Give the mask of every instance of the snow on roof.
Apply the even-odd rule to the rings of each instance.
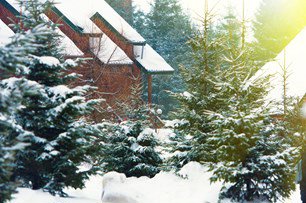
[[[73,42],[71,39],[66,36],[63,32],[58,29],[56,30],[62,37],[62,43],[61,45],[64,50],[64,53],[71,56],[83,56],[84,54]],[[7,26],[1,21],[2,24],[0,24],[1,28],[0,29],[0,40],[1,40],[0,45],[3,40],[2,39],[3,38],[7,39],[9,43],[9,37],[13,36],[14,34],[14,32]],[[20,10],[20,6],[18,2],[19,1],[13,0],[5,0],[18,11]],[[45,15],[41,17],[45,18],[43,19],[48,19]],[[8,31],[11,35],[7,36]],[[1,27],[5,27],[2,29],[4,30],[3,33]]]
[[[124,52],[121,48],[116,45],[111,39],[104,34],[103,34],[101,38],[99,37],[91,37],[90,40],[90,47],[92,51],[103,63],[110,64],[132,64],[133,62]]]
[[[62,42],[61,40],[62,44],[61,45],[64,50],[64,54],[68,55],[69,56],[83,56],[84,54],[73,42],[70,38],[65,35],[60,29],[57,29],[57,31],[60,35],[61,37],[62,35]]]
[[[145,43],[145,39],[134,29],[109,5],[103,0],[56,0],[56,8],[60,10],[64,15],[76,25],[82,28],[84,33],[99,33],[101,32],[97,26],[89,19],[95,15],[93,14],[99,13],[105,21],[107,23],[126,39],[132,43]]]
[[[1,19],[0,21],[0,46],[2,46],[10,42],[10,38],[14,35],[14,33]]]
[[[76,24],[77,26],[81,26],[90,33],[99,33],[103,34],[100,42],[99,38],[93,39],[95,38],[91,38],[90,42],[92,47],[95,43],[102,44],[98,47],[95,45],[92,50],[98,57],[102,62],[110,64],[131,64],[132,60],[127,56],[121,48],[120,48],[108,37],[89,19],[90,15],[83,15],[87,12],[80,12],[81,9],[72,9],[66,10],[68,3],[70,6],[75,4],[75,1],[71,1],[67,0],[64,1],[58,0],[56,6],[67,17],[71,20],[76,22],[80,22],[80,24]],[[57,31],[62,37],[62,46],[64,49],[65,54],[72,56],[83,56],[84,54],[74,43],[74,42],[61,31],[58,28]],[[19,5],[16,0],[7,0],[16,10],[20,10]],[[94,5],[87,2],[85,7],[81,8],[87,8],[83,10],[94,10]],[[43,18],[48,19],[44,14]],[[84,2],[79,0],[77,1],[82,3]],[[95,11],[92,12],[94,15]]]
[[[98,33],[102,34],[102,38],[94,37],[90,38],[90,46],[93,52],[103,63],[112,64],[132,64],[132,60],[126,55],[124,51],[120,48],[106,35],[89,19],[96,13],[97,5],[95,5],[101,3],[92,0],[87,2],[79,0],[75,1],[67,0],[56,0],[56,8],[70,21],[76,26],[82,28],[84,33]],[[71,9],[72,4],[73,5],[78,7],[83,9]]]
[[[285,64],[288,72],[288,76],[287,83],[288,83],[287,90],[287,96],[297,97],[301,99],[305,95],[306,91],[306,30],[306,26],[273,61],[267,63],[257,75],[273,75],[270,81],[272,89],[268,95],[268,100],[282,101],[283,83],[282,74],[283,76],[283,68]]]
[[[81,0],[56,0],[56,9],[63,14],[66,18],[72,22],[72,27],[78,26],[77,29],[82,28],[84,33],[101,33],[103,36],[101,40],[103,42],[100,46],[92,47],[92,51],[97,54],[98,57],[102,62],[112,64],[129,64],[133,62],[124,52],[121,48],[120,48],[93,23],[90,19],[92,17],[97,13],[107,25],[116,31],[128,41],[134,44],[135,59],[140,66],[149,73],[172,73],[174,70],[151,46],[145,45],[145,39],[124,20],[116,11],[103,0],[89,0],[85,1]],[[63,37],[63,43],[68,55],[84,55],[64,33],[60,32]],[[16,0],[7,0],[16,10],[20,10]],[[91,39],[91,46],[98,41],[100,39]],[[139,44],[143,45],[145,46],[139,46]]]
[[[66,17],[76,26],[82,31],[85,33],[102,33],[102,32],[90,19],[96,12],[96,5],[91,1],[93,0],[85,0],[87,1],[81,0],[56,0],[55,3],[55,7]]]
[[[136,60],[147,72],[152,73],[171,73],[175,70],[153,49],[150,45],[146,44],[143,48],[143,46],[134,46],[134,49]]]

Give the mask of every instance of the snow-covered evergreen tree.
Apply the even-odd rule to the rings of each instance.
[[[216,155],[217,164],[214,162],[210,165],[213,172],[212,181],[221,180],[226,184],[221,193],[220,198],[229,198],[238,202],[261,200],[274,202],[279,199],[288,197],[295,186],[294,181],[295,175],[294,170],[294,166],[296,155],[296,151],[292,146],[292,141],[289,136],[284,136],[287,132],[283,121],[277,120],[271,117],[271,111],[272,105],[267,104],[266,99],[269,88],[269,76],[263,76],[259,77],[254,74],[259,70],[258,62],[254,60],[252,51],[245,42],[245,29],[242,22],[241,31],[241,43],[237,44],[233,43],[227,43],[228,48],[224,55],[222,63],[225,69],[215,82],[219,87],[218,99],[223,102],[226,106],[218,111],[207,112],[210,121],[208,124],[213,130],[208,133],[207,145],[214,146],[212,153]]]
[[[295,175],[294,168],[295,152],[288,137],[284,136],[286,130],[283,125],[282,121],[277,121],[270,116],[269,106],[266,105],[265,100],[267,93],[267,86],[268,78],[254,78],[253,70],[254,64],[248,64],[249,60],[245,54],[248,51],[244,50],[244,52],[232,58],[226,58],[231,64],[227,70],[222,80],[221,90],[223,95],[219,95],[222,100],[227,104],[227,108],[220,111],[208,113],[211,120],[209,124],[214,130],[208,134],[207,144],[215,147],[212,153],[216,155],[217,163],[212,163],[211,167],[214,173],[212,181],[221,180],[228,185],[223,188],[220,198],[230,198],[239,202],[261,200],[274,202],[278,199],[288,197],[295,186],[294,181]]]
[[[103,150],[101,158],[102,166],[102,170],[106,172],[115,171],[126,174],[127,177],[134,176],[138,177],[143,176],[153,177],[160,171],[161,165],[163,162],[159,148],[160,143],[157,139],[157,135],[151,124],[150,115],[152,110],[141,100],[141,89],[139,85],[137,85],[132,89],[132,93],[128,99],[128,103],[122,104],[121,105],[125,115],[125,121],[119,124],[113,124],[107,123],[103,124],[102,129],[104,128],[104,132],[102,131],[104,135],[104,146],[102,146]]]
[[[67,59],[65,62],[63,53],[60,47],[60,38],[56,30],[56,25],[45,20],[43,13],[53,4],[47,3],[42,3],[38,0],[30,0],[25,2],[20,0],[24,16],[21,16],[21,22],[18,26],[18,34],[13,43],[21,47],[26,46],[20,39],[27,38],[29,33],[35,33],[35,38],[31,43],[36,49],[30,50],[26,53],[30,60],[25,61],[24,65],[29,69],[23,74],[25,78],[39,83],[42,87],[38,95],[26,95],[23,104],[24,108],[16,115],[18,123],[26,130],[33,132],[34,135],[28,141],[31,145],[21,152],[17,154],[15,177],[22,180],[24,184],[29,186],[33,189],[39,189],[43,188],[53,194],[65,195],[62,191],[64,187],[69,186],[76,188],[82,188],[84,185],[84,181],[92,171],[83,171],[78,169],[82,162],[88,162],[90,147],[95,138],[92,136],[87,136],[91,131],[92,127],[86,123],[82,117],[90,112],[98,101],[92,100],[86,100],[85,96],[92,87],[86,86],[82,86],[71,88],[65,85],[67,80],[73,78],[75,74],[67,75],[66,70],[77,65],[75,61]]]
[[[192,41],[196,60],[199,64],[184,76],[186,77],[189,91],[178,95],[183,107],[178,114],[183,123],[179,128],[186,136],[192,135],[191,143],[192,149],[187,153],[197,161],[208,164],[213,172],[212,181],[222,180],[226,186],[222,190],[220,198],[229,198],[239,202],[252,201],[256,199],[268,201],[275,201],[279,198],[288,197],[293,188],[295,151],[292,147],[292,141],[285,136],[287,132],[283,122],[276,120],[270,116],[270,107],[265,101],[268,89],[269,76],[260,78],[254,76],[259,69],[258,62],[253,59],[252,51],[245,41],[245,31],[244,22],[240,23],[232,14],[214,30],[210,22],[210,17],[206,11],[203,32]]]
[[[153,77],[153,92],[152,96],[154,104],[160,105],[165,115],[177,106],[177,101],[171,97],[171,95],[167,92],[181,92],[184,88],[184,81],[183,81],[179,71],[179,66],[183,64],[187,67],[192,60],[191,54],[191,50],[187,43],[193,34],[193,27],[189,16],[185,14],[178,0],[156,0],[152,2],[149,14],[144,14],[140,12],[136,12],[134,15],[134,25],[140,34],[142,34],[147,41],[175,70],[175,73],[170,76],[166,76],[161,75],[157,77]]]
[[[200,30],[194,38],[190,40],[190,44],[193,54],[194,62],[190,68],[184,68],[182,71],[187,88],[185,92],[173,95],[180,101],[180,107],[175,114],[180,121],[176,127],[178,131],[176,140],[182,140],[174,145],[172,151],[177,152],[181,151],[184,160],[193,161],[207,161],[207,159],[215,160],[214,155],[210,154],[210,150],[206,140],[207,138],[207,133],[213,130],[208,126],[209,120],[205,113],[207,110],[216,111],[225,106],[218,98],[217,95],[220,90],[214,82],[217,77],[221,74],[221,55],[224,50],[223,44],[224,44],[223,36],[219,37],[215,32],[212,22],[212,17],[207,9],[207,11],[202,23],[203,30]],[[189,146],[189,145],[193,146],[189,150],[184,152],[179,149],[183,146]],[[178,163],[174,165],[180,166],[182,164]],[[191,137],[190,140],[186,138]]]
[[[21,126],[17,124],[14,118],[14,114],[22,109],[23,97],[29,95],[37,95],[41,86],[34,82],[26,80],[27,79],[13,77],[12,75],[23,71],[26,67],[21,65],[24,60],[27,60],[24,54],[27,49],[32,49],[31,45],[26,47],[20,47],[10,44],[0,48],[0,70],[1,74],[0,83],[0,167],[0,202],[5,202],[11,198],[11,194],[14,193],[17,186],[17,181],[12,176],[16,167],[15,162],[15,154],[29,144],[26,142],[28,138],[32,136],[32,133],[25,130]],[[22,40],[28,41],[34,36],[28,36],[30,38]]]
[[[297,181],[299,184],[301,201],[304,202],[306,201],[306,182],[305,184],[306,176],[306,133],[306,111],[305,106],[304,99],[300,100],[300,99],[292,103],[292,105],[288,105],[289,107],[287,111],[287,113],[284,118],[284,120],[286,123],[286,128],[289,133],[286,133],[292,136],[294,142],[294,146],[298,148],[299,150],[299,157],[298,155],[299,160],[297,166]]]
[[[192,157],[197,154],[192,152],[193,148],[192,141],[193,136],[186,136],[183,132],[183,131],[172,129],[173,131],[169,138],[169,142],[165,145],[168,146],[168,150],[171,155],[167,160],[167,169],[176,171],[177,172],[184,166],[190,162],[196,160],[196,157]]]
[[[142,125],[140,121],[127,121],[127,122],[105,126],[106,130],[108,128],[107,135],[105,138],[105,143],[103,151],[102,164],[103,162],[102,169],[106,172],[115,171],[126,174],[127,177],[135,176],[137,177],[144,176],[153,177],[159,172],[162,161],[160,154],[156,148],[159,144],[159,143],[156,137],[156,132],[152,129],[146,126]]]

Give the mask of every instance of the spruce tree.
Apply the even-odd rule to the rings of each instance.
[[[294,102],[292,102],[292,105],[288,105],[290,110],[287,113],[285,119],[287,125],[286,126],[287,131],[290,132],[291,136],[292,138],[293,136],[294,145],[299,151],[297,165],[297,183],[299,183],[300,193],[300,197],[302,202],[306,202],[306,182],[305,184],[306,176],[306,141],[305,136],[306,128],[306,117],[305,110],[304,97],[302,100],[298,100]]]
[[[270,76],[264,76],[260,77],[256,76],[256,72],[260,69],[260,63],[253,58],[253,51],[245,40],[246,33],[245,33],[244,20],[241,23],[241,41],[239,44],[235,43],[226,43],[227,51],[222,54],[223,58],[222,63],[225,69],[214,81],[220,91],[217,96],[220,101],[225,105],[225,108],[221,108],[216,111],[208,111],[206,114],[209,120],[208,126],[212,129],[207,135],[207,145],[214,147],[211,153],[215,155],[217,162],[211,162],[210,167],[213,172],[212,181],[222,180],[225,185],[221,191],[220,198],[229,198],[238,202],[253,201],[259,200],[264,201],[275,202],[280,199],[289,197],[295,186],[294,181],[295,176],[294,167],[296,152],[292,146],[292,141],[283,121],[274,119],[271,115],[270,109],[274,107],[273,104],[267,104],[266,99],[268,93]],[[238,24],[229,24],[230,27]],[[231,37],[231,28],[228,33]]]
[[[13,77],[24,71],[27,67],[22,65],[23,61],[27,60],[26,50],[35,48],[30,45],[25,47],[21,47],[10,44],[0,48],[0,70],[1,74],[0,83],[0,202],[5,202],[11,199],[11,195],[16,192],[16,187],[18,186],[18,182],[12,176],[16,167],[15,158],[16,153],[24,149],[25,146],[28,146],[27,139],[32,136],[32,133],[25,130],[18,124],[16,122],[14,114],[23,108],[22,104],[25,96],[32,95],[37,95],[41,87],[37,83],[21,78]],[[29,34],[27,38],[21,39],[24,41],[30,42],[33,36]]]
[[[134,176],[139,177],[144,176],[153,177],[159,172],[162,161],[160,154],[156,149],[159,144],[154,129],[148,128],[140,123],[140,121],[128,121],[124,123],[105,126],[107,134],[105,138],[105,145],[103,146],[102,157],[102,168],[104,172],[117,171],[115,172],[124,173],[128,177]]]
[[[224,107],[221,101],[217,97],[219,90],[217,86],[214,82],[215,78],[219,77],[222,66],[221,65],[221,55],[224,50],[223,46],[224,42],[223,37],[216,35],[213,23],[212,24],[213,18],[207,8],[202,24],[203,30],[199,30],[196,36],[188,42],[192,49],[194,61],[191,67],[182,68],[183,77],[187,87],[185,92],[174,94],[174,96],[180,101],[180,107],[175,114],[180,121],[175,128],[180,132],[172,139],[177,140],[181,140],[180,143],[174,145],[173,152],[180,151],[184,154],[183,159],[189,161],[207,161],[207,159],[214,159],[214,155],[210,153],[209,147],[207,144],[207,133],[211,131],[211,129],[208,125],[209,120],[205,113],[207,110],[215,111]],[[186,152],[186,147],[181,150],[183,146],[192,146]],[[181,159],[178,163],[173,163],[176,165],[180,165]],[[187,139],[190,135],[191,139]]]
[[[119,124],[115,124],[107,123],[103,124],[101,128],[104,136],[104,144],[101,157],[101,167],[104,172],[115,171],[123,173],[128,177],[134,176],[138,177],[143,176],[153,177],[159,172],[163,162],[161,157],[161,153],[158,149],[160,143],[157,139],[157,135],[155,131],[152,127],[150,116],[152,110],[141,100],[141,89],[140,85],[135,85],[132,90],[132,94],[128,99],[128,103],[121,104],[122,108],[126,116],[125,120]]]
[[[26,38],[28,33],[33,33],[37,34],[32,43],[37,48],[26,52],[30,59],[23,64],[28,67],[28,71],[23,74],[26,79],[36,82],[42,86],[39,95],[26,95],[23,103],[24,107],[16,116],[17,122],[26,130],[33,132],[34,135],[28,141],[31,145],[21,152],[17,154],[16,161],[17,167],[14,174],[16,179],[21,179],[24,185],[29,186],[33,189],[43,189],[53,194],[58,194],[64,197],[63,188],[69,186],[76,188],[80,188],[84,187],[84,182],[93,171],[92,170],[86,171],[79,170],[81,163],[90,161],[89,159],[91,150],[90,146],[95,139],[93,136],[86,136],[91,133],[91,128],[82,117],[88,114],[98,102],[94,100],[86,100],[85,96],[92,87],[86,86],[82,86],[71,88],[66,85],[68,79],[74,78],[76,74],[67,74],[68,69],[77,65],[75,61],[68,59],[65,62],[63,52],[60,48],[60,38],[56,31],[57,25],[47,21],[43,18],[44,12],[52,6],[51,2],[42,3],[38,0],[31,0],[26,2],[20,1],[24,16],[20,16],[21,23],[17,25],[19,38],[14,41],[15,45],[24,46],[26,45],[19,39]]]
[[[182,109],[178,114],[183,123],[178,129],[187,136],[192,135],[190,143],[192,147],[187,156],[208,166],[213,173],[211,181],[221,181],[225,184],[220,195],[220,199],[227,198],[240,202],[260,200],[274,202],[278,199],[288,197],[294,186],[294,161],[297,153],[292,147],[292,140],[285,136],[287,130],[282,122],[271,117],[269,109],[273,107],[268,105],[265,101],[269,87],[269,76],[256,78],[255,74],[260,68],[260,63],[253,58],[253,51],[245,40],[245,21],[240,22],[232,15],[220,22],[215,31],[210,21],[210,16],[207,11],[204,20],[204,30],[195,40],[193,45],[197,64],[186,76],[188,87],[188,92],[177,95],[181,102]]]
[[[207,113],[211,120],[209,124],[214,130],[208,134],[207,144],[215,147],[211,152],[216,155],[217,162],[210,165],[214,174],[211,181],[221,180],[228,185],[222,189],[221,198],[229,198],[239,202],[260,200],[274,202],[280,198],[285,198],[289,196],[294,187],[294,168],[295,152],[292,148],[290,141],[286,135],[282,121],[277,121],[270,116],[270,107],[265,104],[265,97],[267,94],[267,86],[268,78],[253,78],[254,74],[254,64],[248,64],[249,58],[246,57],[247,50],[243,49],[244,53],[239,53],[234,57],[226,59],[231,63],[222,79],[223,83],[221,87],[222,95],[218,95],[227,104],[227,108],[219,112]]]
[[[161,75],[153,77],[153,92],[152,96],[154,104],[160,105],[165,115],[167,115],[169,111],[173,110],[177,104],[176,100],[170,96],[169,92],[181,92],[184,88],[184,82],[180,74],[179,67],[181,65],[188,66],[192,59],[191,54],[191,50],[187,43],[193,34],[194,29],[191,21],[188,15],[185,14],[178,0],[155,0],[151,5],[149,14],[144,14],[140,12],[135,12],[134,17],[134,25],[137,30],[158,53],[175,69],[175,73],[171,76]]]

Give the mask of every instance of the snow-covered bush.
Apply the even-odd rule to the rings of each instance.
[[[102,155],[101,162],[102,160],[102,170],[106,172],[113,171],[126,174],[127,177],[136,176],[136,177],[145,176],[153,177],[155,175],[160,171],[160,167],[163,161],[159,153],[156,148],[159,144],[158,140],[157,140],[155,131],[152,129],[142,125],[141,122],[133,121],[129,121],[124,123],[118,124],[109,124],[106,126],[105,138]]]

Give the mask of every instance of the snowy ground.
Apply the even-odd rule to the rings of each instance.
[[[209,180],[210,174],[199,164],[194,162],[188,164],[181,170],[181,174],[190,177],[187,179],[183,179],[172,173],[165,172],[161,172],[151,179],[146,177],[136,178],[127,178],[124,183],[115,183],[108,190],[104,190],[108,193],[127,195],[137,200],[136,203],[218,203],[218,195],[222,185],[221,183],[210,184]],[[76,190],[68,188],[65,192],[70,196],[66,198],[55,197],[41,191],[33,191],[29,189],[21,188],[18,189],[19,193],[14,195],[14,199],[9,203],[101,203],[102,185],[103,178],[100,176],[92,176],[88,182],[87,180],[86,187],[82,190]],[[159,140],[166,142],[172,131],[168,129],[161,129],[156,133]],[[298,189],[292,195],[290,199],[284,201],[284,203],[301,203]],[[130,203],[125,201],[117,202],[114,201],[106,203]],[[227,203],[230,201],[224,201],[221,203]]]
[[[218,197],[218,193],[221,187],[221,183],[211,184],[209,182],[209,173],[205,172],[205,169],[196,163],[191,163],[183,168],[182,173],[188,175],[190,179],[182,179],[171,173],[162,172],[151,179],[145,177],[139,178],[129,178],[119,187],[113,186],[112,191],[115,192],[119,190],[126,194],[130,195],[137,200],[138,203],[217,203]],[[20,188],[18,194],[14,195],[14,199],[10,203],[101,203],[102,183],[102,178],[99,176],[93,176],[87,183],[85,189],[81,190],[67,189],[66,191],[70,197],[66,198],[54,197],[41,191],[34,191],[27,189]],[[300,203],[299,194],[297,190],[292,196],[291,199],[286,200],[285,203]],[[116,202],[109,202],[112,203],[118,203]]]

